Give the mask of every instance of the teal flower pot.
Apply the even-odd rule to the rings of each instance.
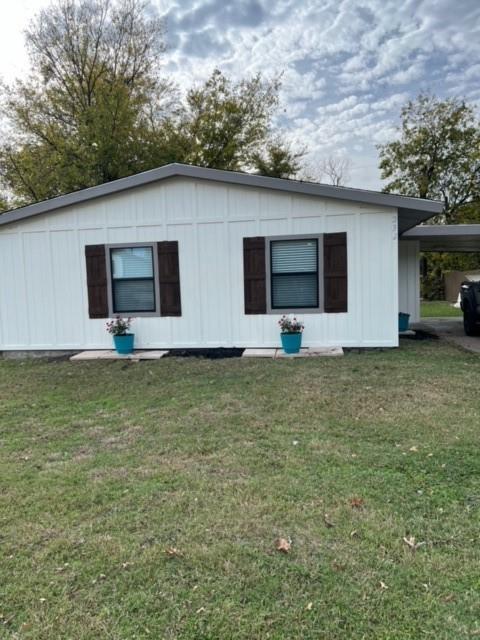
[[[134,334],[125,334],[123,335],[114,335],[113,337],[115,348],[118,354],[125,355],[132,354],[134,347]]]
[[[302,337],[302,332],[296,333],[281,333],[281,337],[282,347],[285,353],[292,354],[299,353],[301,347]]]
[[[409,328],[409,322],[410,314],[400,312],[399,315],[399,331],[402,332],[407,331]]]

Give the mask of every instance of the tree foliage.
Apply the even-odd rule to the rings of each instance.
[[[274,140],[268,144],[263,152],[257,152],[252,155],[252,163],[257,174],[279,178],[288,178],[295,177],[301,169],[301,161],[305,153],[305,150],[294,151],[287,145],[283,144],[280,140]]]
[[[379,146],[381,177],[389,181],[384,190],[422,198],[442,199],[445,205],[444,216],[445,222],[450,223],[455,222],[458,213],[462,206],[478,197],[480,193],[480,125],[471,106],[460,100],[454,98],[443,100],[427,95],[421,95],[414,101],[409,101],[403,108],[401,114],[401,126],[399,139],[383,145]]]
[[[6,90],[3,111],[10,124],[10,135],[1,148],[0,167],[5,183],[20,201],[38,200],[121,177],[150,166],[153,152],[149,131],[160,129],[171,114],[172,89],[170,83],[159,76],[158,59],[163,49],[163,27],[159,19],[146,14],[144,0],[120,0],[116,4],[105,0],[62,0],[40,12],[26,33],[32,73],[28,79],[17,81],[14,87]]]
[[[27,31],[26,36],[32,71],[29,77],[3,89],[3,116],[8,125],[8,133],[0,147],[0,173],[5,191],[14,196],[14,204],[24,204],[109,181],[171,162],[182,162],[230,170],[258,170],[270,174],[292,175],[297,167],[297,156],[280,143],[274,143],[272,120],[278,104],[279,80],[265,81],[260,74],[235,84],[216,69],[204,84],[188,91],[184,100],[172,81],[161,73],[160,63],[164,49],[164,25],[153,11],[148,11],[148,0],[60,0],[38,13]]]
[[[399,139],[379,147],[381,177],[388,180],[385,190],[423,198],[441,199],[444,203],[444,213],[435,222],[455,223],[480,222],[480,124],[472,107],[463,101],[454,98],[443,100],[427,95],[421,95],[415,100],[407,103],[401,113],[402,122]],[[462,271],[480,268],[480,254],[430,253],[426,255],[426,270],[422,279],[422,296],[429,299],[443,298],[443,272],[450,270]]]
[[[182,127],[188,140],[187,162],[201,166],[214,167],[230,170],[239,170],[249,165],[253,157],[265,143],[270,132],[271,120],[278,103],[279,83],[276,79],[270,82],[262,80],[260,73],[250,79],[234,83],[227,78],[217,68],[203,86],[191,89],[187,95],[185,112]]]

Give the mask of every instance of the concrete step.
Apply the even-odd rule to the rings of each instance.
[[[310,348],[302,348],[298,354],[287,354],[280,348],[246,348],[242,356],[243,358],[258,358],[289,359],[311,357],[337,357],[343,355],[343,349],[340,347],[314,347]]]
[[[114,350],[87,350],[71,356],[70,360],[73,361],[110,360],[129,360],[133,361],[148,360],[157,360],[168,354],[168,350],[136,350],[131,354],[125,355],[119,354]]]

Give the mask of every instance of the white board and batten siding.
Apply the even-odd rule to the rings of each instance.
[[[418,241],[401,240],[399,243],[399,311],[410,314],[410,322],[420,322],[420,250]]]
[[[138,348],[255,347],[277,346],[279,342],[278,315],[245,315],[243,283],[243,237],[348,232],[348,313],[312,313],[301,316],[305,323],[304,346],[397,346],[398,271],[397,209],[207,181],[178,177],[82,203],[7,225],[0,229],[0,350],[81,349],[111,348],[111,336],[105,332],[105,320],[89,320],[84,249],[86,245],[177,240],[179,245],[182,317],[137,317],[133,326]]]

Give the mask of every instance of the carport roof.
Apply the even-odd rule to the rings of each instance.
[[[279,191],[395,208],[398,212],[398,226],[401,233],[442,212],[444,206],[441,202],[380,192],[315,183],[276,178],[244,173],[174,163],[151,170],[33,204],[0,215],[0,226],[18,221],[104,196],[124,191],[173,177],[184,177],[237,185],[242,185]]]
[[[411,240],[416,240],[420,242],[420,250],[428,252],[480,252],[480,224],[440,225],[429,225],[427,224],[414,227],[401,235],[402,239]]]

